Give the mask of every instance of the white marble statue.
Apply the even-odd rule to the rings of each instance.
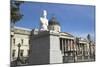
[[[43,10],[43,15],[44,16],[40,17],[40,31],[48,31],[48,22],[47,15],[47,11],[45,10]]]

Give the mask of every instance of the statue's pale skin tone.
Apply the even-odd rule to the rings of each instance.
[[[47,15],[47,11],[45,9],[43,12],[43,17],[40,17],[40,24],[41,22],[40,29],[42,31],[48,31],[48,22]]]

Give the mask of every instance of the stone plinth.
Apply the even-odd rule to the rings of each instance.
[[[62,59],[62,55],[60,49],[60,48],[59,33],[57,33],[46,31],[41,31],[43,32],[39,32],[37,35],[33,35],[31,38],[30,47],[31,50],[29,58],[29,63],[31,64],[35,64],[35,65],[39,64],[43,64],[58,63],[62,63],[63,62]]]

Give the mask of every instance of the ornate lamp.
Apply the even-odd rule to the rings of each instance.
[[[17,62],[20,61],[20,50],[21,44],[19,42],[18,47],[18,53]]]

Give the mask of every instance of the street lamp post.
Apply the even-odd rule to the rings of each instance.
[[[17,62],[20,61],[20,50],[21,44],[19,42],[18,47],[18,53]]]

